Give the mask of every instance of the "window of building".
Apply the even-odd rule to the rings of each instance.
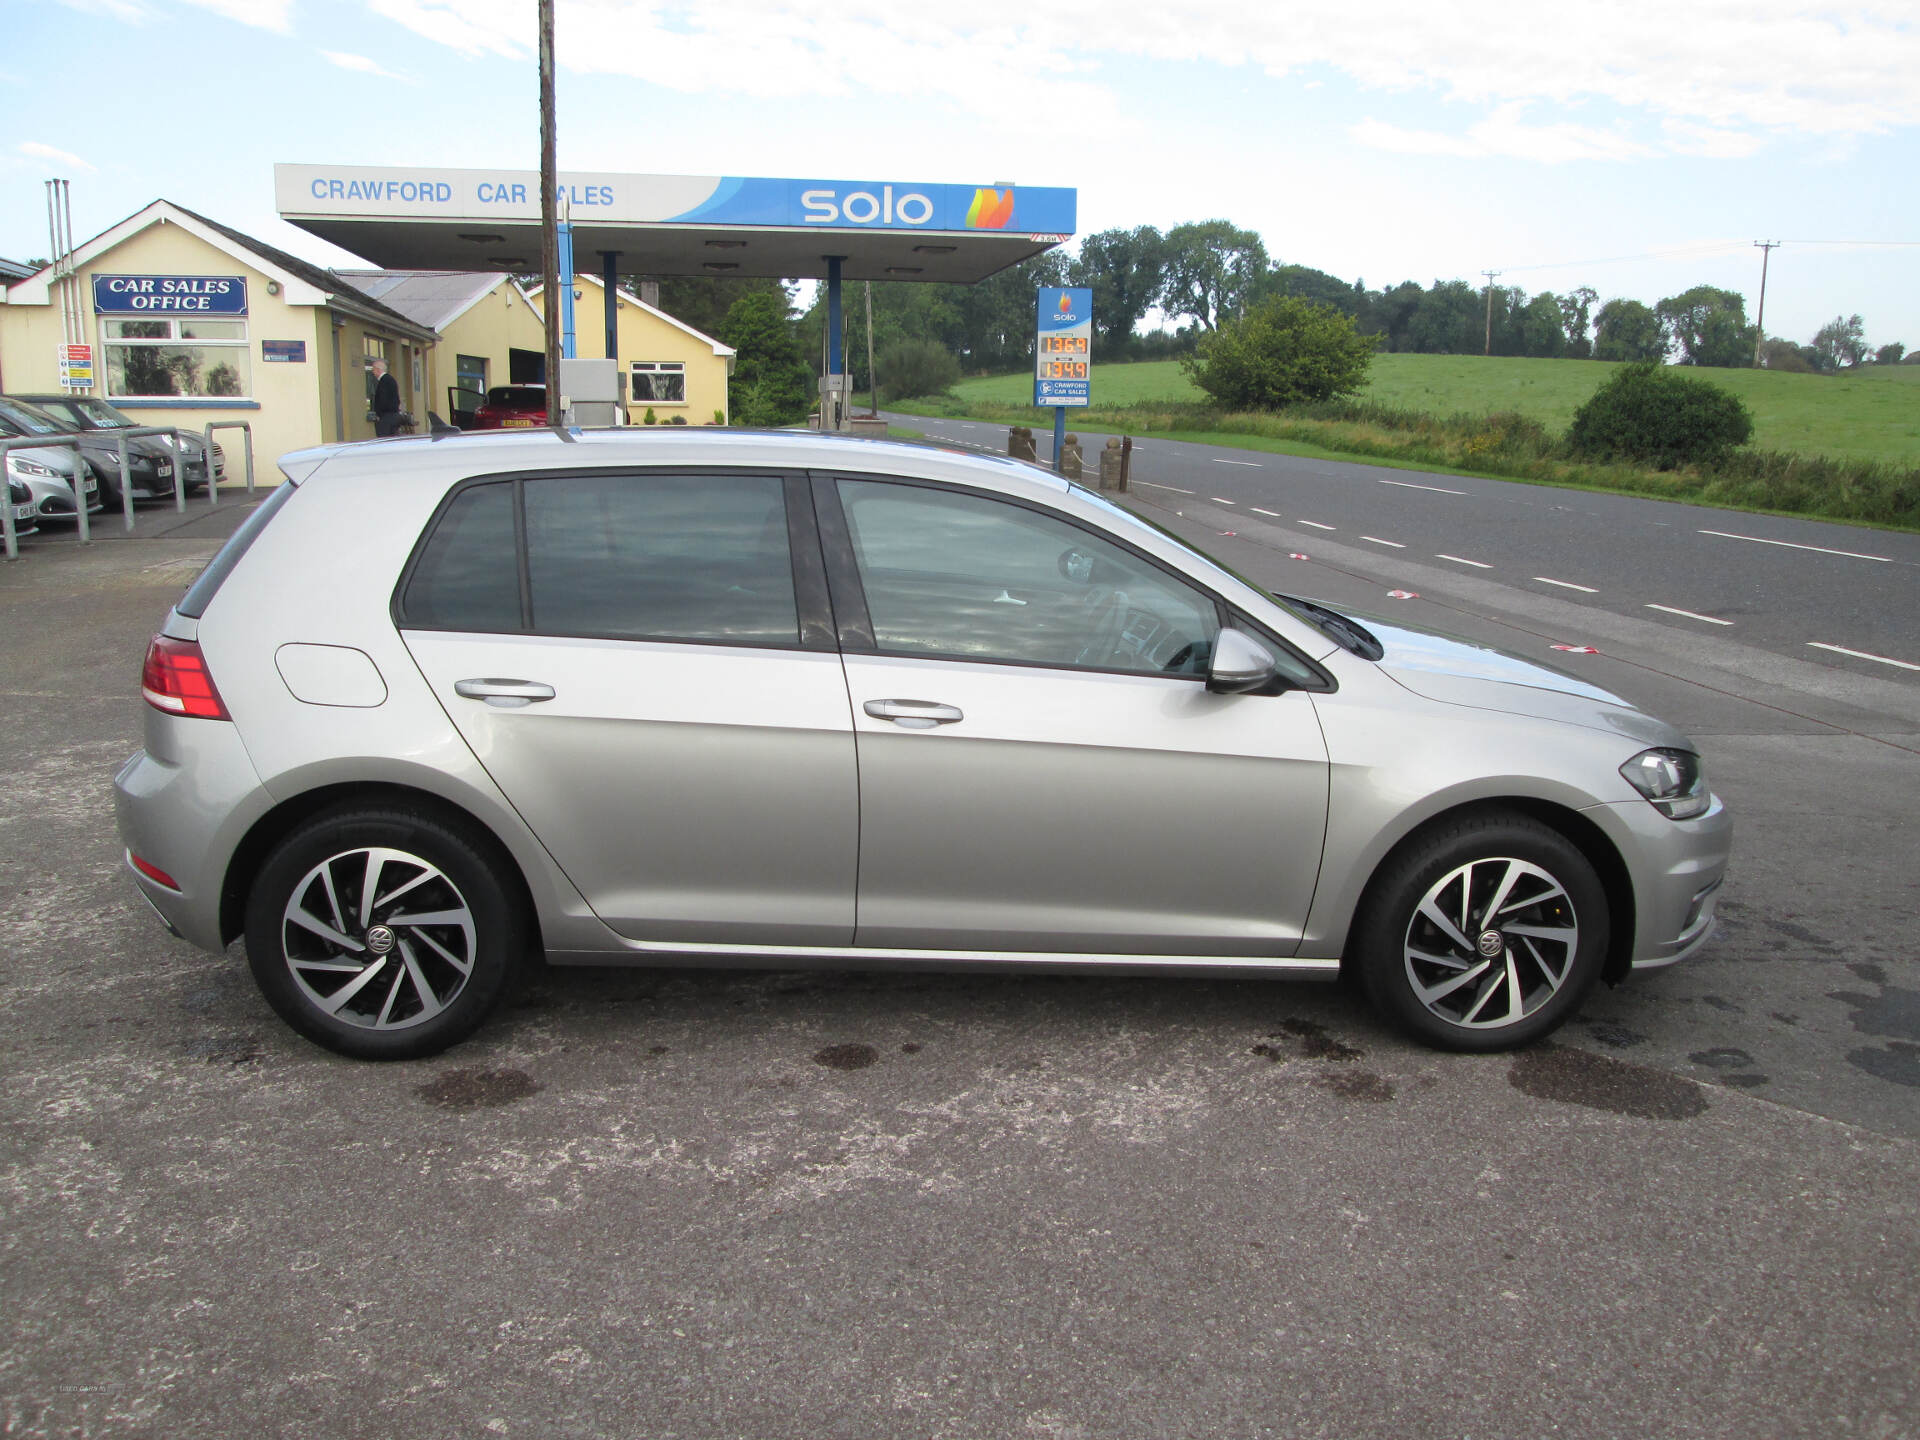
[[[247,321],[243,318],[204,319],[183,317],[129,319],[101,317],[109,397],[160,397],[250,398],[251,394]]]
[[[686,404],[685,365],[681,362],[632,362],[631,402],[637,404]]]

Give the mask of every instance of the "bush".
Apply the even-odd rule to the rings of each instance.
[[[1270,298],[1200,338],[1193,354],[1182,357],[1182,367],[1215,404],[1238,410],[1269,410],[1292,404],[1320,402],[1359,390],[1366,381],[1376,337],[1359,335],[1351,318],[1333,307],[1291,296]]]
[[[1600,458],[1623,458],[1665,470],[1684,464],[1708,463],[1752,438],[1751,414],[1739,399],[1708,382],[1654,363],[1625,365],[1599,387],[1576,413],[1566,439],[1575,453]]]
[[[908,339],[894,342],[879,352],[875,363],[881,382],[878,390],[884,402],[944,394],[959,380],[961,372],[958,360],[941,345],[933,341]]]

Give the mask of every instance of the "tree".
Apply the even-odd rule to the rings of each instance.
[[[1592,287],[1582,286],[1556,298],[1566,338],[1566,354],[1571,358],[1589,358],[1593,353],[1590,313],[1592,305],[1599,297]]]
[[[881,395],[888,402],[904,398],[945,394],[960,377],[960,367],[952,355],[934,341],[908,339],[893,342],[879,354],[875,364],[881,376]]]
[[[1809,357],[1808,348],[1799,346],[1790,341],[1782,339],[1763,340],[1761,347],[1761,363],[1764,368],[1790,373],[1817,373],[1819,368]]]
[[[1822,370],[1830,372],[1842,368],[1850,368],[1861,364],[1867,354],[1862,317],[1856,313],[1850,317],[1837,316],[1818,331],[1812,341],[1811,348],[1819,358],[1817,362]]]
[[[1360,299],[1365,293],[1364,288],[1357,288],[1326,272],[1302,265],[1275,262],[1266,278],[1264,293],[1283,296],[1296,296],[1318,304],[1330,305],[1351,317],[1358,317]]]
[[[1261,239],[1254,231],[1238,229],[1224,219],[1177,226],[1166,235],[1166,277],[1159,305],[1171,316],[1188,316],[1203,330],[1214,330],[1224,316],[1241,309],[1266,278],[1267,256]]]
[[[1543,292],[1510,314],[1514,346],[1511,353],[1538,358],[1556,358],[1567,354],[1566,324],[1559,298],[1547,292]]]
[[[1742,294],[1702,285],[1658,302],[1654,309],[1681,351],[1681,364],[1728,368],[1751,366],[1757,337],[1755,329],[1747,323]]]
[[[1401,351],[1413,348],[1409,341],[1409,331],[1413,317],[1426,294],[1418,283],[1408,280],[1388,289],[1367,293],[1356,315],[1361,332],[1381,336],[1383,341],[1381,348],[1390,351]]]
[[[1903,343],[1898,341],[1880,346],[1874,355],[1873,363],[1880,365],[1892,365],[1901,363],[1906,353],[1906,348]]]
[[[737,351],[734,372],[728,383],[732,423],[748,426],[776,426],[804,419],[812,403],[812,370],[803,359],[795,339],[789,306],[784,297],[761,290],[742,295],[729,309],[720,328],[720,338]]]
[[[1480,353],[1483,347],[1484,301],[1481,292],[1459,280],[1437,281],[1422,295],[1407,323],[1405,349],[1421,353]]]
[[[1194,381],[1217,404],[1240,409],[1270,409],[1293,403],[1320,401],[1358,390],[1365,382],[1374,349],[1373,338],[1358,334],[1351,318],[1331,307],[1290,296],[1268,298],[1202,336],[1193,354],[1183,358],[1182,365]]]
[[[1138,324],[1160,299],[1166,281],[1166,239],[1157,228],[1147,225],[1130,230],[1113,229],[1089,235],[1081,243],[1078,254],[1068,267],[1068,283],[1092,289],[1095,348],[1101,355],[1125,350]]]
[[[1656,362],[1663,360],[1668,348],[1668,334],[1664,324],[1654,311],[1640,302],[1629,299],[1615,299],[1602,306],[1595,319],[1594,358],[1607,361]]]
[[[1575,452],[1602,458],[1623,458],[1667,470],[1679,464],[1709,461],[1752,438],[1751,414],[1738,398],[1706,381],[1651,362],[1625,365],[1611,375],[1577,411],[1566,439]]]
[[[659,278],[659,309],[704,334],[718,338],[728,312],[734,303],[745,295],[762,293],[777,296],[784,303],[790,304],[790,294],[784,282],[769,278],[745,278],[714,276],[672,276]]]

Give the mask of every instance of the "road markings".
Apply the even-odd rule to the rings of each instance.
[[[1732,626],[1734,622],[1705,615],[1678,608],[1649,602],[1645,607],[1704,622],[1722,626]]]
[[[1393,548],[1407,548],[1404,544],[1368,535],[1362,535],[1362,539],[1369,542]]]
[[[1468,559],[1445,553],[1438,553],[1436,557],[1476,568],[1488,569],[1495,568],[1490,564]]]
[[[1891,557],[1887,557],[1824,547],[1706,529],[1702,529],[1697,533],[1722,538],[1729,538],[1850,558],[1855,558],[1882,563],[1892,563]]]
[[[1237,502],[1220,497],[1210,497],[1216,503],[1229,506],[1234,506]]]
[[[1249,507],[1253,513],[1259,514],[1273,518],[1280,518],[1279,513],[1257,507]]]
[[[1590,594],[1599,593],[1596,588],[1543,576],[1537,576],[1533,577],[1537,582]]]
[[[1334,531],[1337,527],[1307,520],[1302,520],[1297,523],[1326,531]]]
[[[1849,656],[1894,666],[1911,671],[1920,672],[1920,665],[1883,656],[1822,642],[1807,642],[1809,646]]]
[[[1464,496],[1469,493],[1443,487],[1387,480],[1382,480],[1378,483],[1404,488],[1411,488],[1458,496]]]
[[[1211,457],[1215,463],[1256,468],[1263,468],[1262,462],[1249,462]]]
[[[1172,491],[1176,493],[1191,495],[1197,492],[1178,487],[1135,479],[1132,484]]]

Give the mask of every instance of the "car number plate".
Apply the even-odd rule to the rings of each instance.
[[[530,419],[518,419],[510,418],[503,421],[503,428],[532,428],[538,423]]]
[[[36,511],[31,503],[13,506],[13,517],[16,522],[25,522],[33,519]]]
[[[157,476],[164,479],[173,476],[173,467],[170,461],[157,461],[155,467]]]
[[[84,493],[91,495],[97,493],[98,488],[98,484],[96,480],[89,478],[84,485]]]

